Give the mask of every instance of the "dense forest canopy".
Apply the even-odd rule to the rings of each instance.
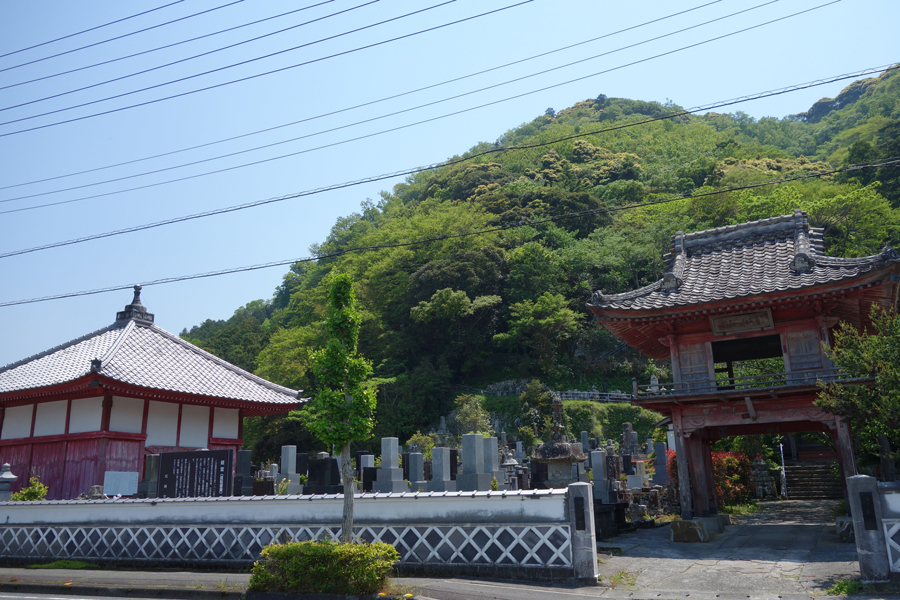
[[[363,319],[358,348],[374,365],[378,397],[376,436],[394,435],[405,440],[452,412],[461,386],[481,387],[500,380],[538,378],[554,387],[628,389],[631,376],[647,373],[647,362],[631,351],[606,354],[619,343],[591,321],[584,307],[594,289],[613,294],[645,285],[662,276],[664,255],[676,230],[689,232],[788,213],[797,207],[808,211],[812,226],[824,227],[828,253],[841,256],[871,255],[900,238],[900,168],[882,167],[654,204],[650,201],[799,176],[900,155],[900,71],[889,71],[879,77],[855,82],[835,97],[816,102],[807,112],[782,118],[753,119],[745,113],[692,115],[641,123],[682,111],[677,105],[598,96],[557,112],[551,109],[502,135],[495,143],[480,143],[458,158],[472,159],[410,176],[376,201],[364,200],[358,212],[338,219],[324,241],[310,248],[319,261],[293,264],[271,299],[249,302],[226,321],[207,321],[181,333],[183,337],[235,364],[285,386],[316,392],[309,356],[324,343],[325,276],[333,270],[349,274],[355,282]],[[284,417],[260,419],[247,424],[246,435],[262,454],[274,454],[280,439],[319,449],[308,433],[302,412]],[[347,248],[386,244],[505,225],[517,227],[375,251],[329,256]],[[579,217],[548,221],[541,218],[593,210]],[[478,155],[488,150],[523,145],[533,146]]]

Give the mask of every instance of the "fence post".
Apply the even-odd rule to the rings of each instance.
[[[571,535],[572,558],[575,576],[579,581],[596,583],[599,576],[592,494],[591,485],[587,483],[574,483],[568,485],[567,506],[569,516]]]
[[[883,532],[881,503],[875,478],[863,475],[857,475],[846,478],[851,513],[858,556],[861,582],[866,583],[889,581],[890,576],[890,566],[888,561],[887,548]]]

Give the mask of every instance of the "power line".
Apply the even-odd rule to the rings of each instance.
[[[4,72],[39,62],[47,60],[96,46],[144,32],[211,12],[242,2],[244,0],[235,0],[227,4],[175,19],[166,22],[128,33],[76,48],[38,59],[1,69],[0,72]]]
[[[0,90],[16,87],[100,66],[169,48],[246,27],[318,7],[336,0],[323,0],[322,2],[283,13],[217,31],[150,49],[84,66],[4,86],[0,86]]]
[[[721,17],[707,21],[599,54],[516,78],[434,101],[351,123],[312,133],[267,144],[194,161],[106,180],[0,200],[0,203],[15,201],[44,196],[116,182],[178,169],[235,156],[353,127],[421,109],[507,85],[589,61],[655,41],[753,10],[778,2],[780,0],[771,0],[765,3]],[[308,121],[319,117],[312,117],[301,121]]]
[[[703,8],[720,2],[723,0],[714,0],[707,3],[633,26],[559,48],[469,74],[393,95],[291,122],[206,143],[114,164],[12,185],[0,186],[0,190],[35,184],[94,172],[167,156],[239,139],[279,129],[365,107],[466,79],[539,58],[622,33]],[[330,2],[335,0],[326,0]]]
[[[83,120],[185,96],[281,72],[390,43],[499,12],[535,1],[533,0],[524,0],[518,3],[476,15],[411,33],[311,60],[205,87],[122,107],[16,131],[0,134],[3,137],[77,121]],[[94,101],[62,109],[0,123],[0,126],[23,121],[101,102],[175,83],[241,65],[296,49],[292,48],[260,57],[193,75]],[[457,1],[455,0],[446,0],[448,1],[396,18],[401,18]],[[331,37],[339,37],[354,31]],[[375,25],[371,25],[359,29],[365,29]]]
[[[0,108],[0,112],[45,101],[119,81],[199,58],[259,40],[317,22],[374,4],[381,0],[371,0],[362,4],[339,11],[302,23],[244,40],[191,56],[92,84],[21,103]],[[229,68],[285,52],[309,46],[364,29],[385,23],[395,19],[382,22],[335,36],[325,38],[244,62],[223,68]],[[158,87],[175,82],[167,82],[161,84],[111,97],[57,110],[21,120],[29,119],[65,111]],[[217,71],[222,69],[214,70],[188,77],[188,79]]]
[[[88,29],[36,44],[0,55],[1,58],[60,41],[66,39],[92,31],[114,24],[153,12],[182,2],[184,0],[177,0],[168,4],[110,22],[92,27]]]
[[[658,121],[665,120],[757,99],[766,98],[837,81],[837,77],[806,84],[715,103],[661,117],[650,118],[642,121],[614,126],[595,131],[565,136],[552,141],[487,150],[464,158],[362,179],[295,193],[273,198],[265,199],[142,225],[83,237],[0,254],[0,259],[120,235],[237,211],[331,191],[455,165],[491,154],[510,151],[543,147],[572,139],[592,136]],[[860,76],[858,73],[840,76],[841,80]],[[885,70],[898,69],[900,66],[895,66]]]
[[[504,224],[481,229],[426,237],[408,241],[350,248],[312,257],[284,260],[190,275],[170,277],[144,282],[139,285],[146,286],[157,285],[245,272],[298,263],[315,261],[338,257],[350,253],[415,246],[451,239],[467,237],[550,222],[631,209],[689,199],[716,195],[733,191],[756,188],[824,176],[841,172],[886,166],[894,166],[900,163],[900,157],[895,157],[879,164],[862,164],[790,178],[784,178],[767,182],[732,187],[719,190],[685,195],[619,207],[593,209]],[[89,290],[0,303],[0,308],[5,307],[117,291],[131,288],[134,284],[127,284]]]

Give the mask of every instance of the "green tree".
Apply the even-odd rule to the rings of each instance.
[[[900,314],[879,309],[877,305],[872,308],[871,317],[875,332],[860,331],[850,324],[841,323],[834,332],[834,343],[829,353],[835,364],[847,370],[852,377],[873,379],[871,384],[846,384],[834,382],[820,384],[822,388],[816,403],[821,408],[863,426],[868,423],[881,423],[887,432],[900,432]],[[882,463],[882,475],[892,481],[895,477],[891,445],[887,433],[879,433],[878,438]]]
[[[578,329],[577,315],[567,307],[565,298],[560,294],[544,293],[534,302],[527,300],[513,304],[510,308],[511,316],[509,332],[495,335],[494,339],[500,344],[508,347],[523,346],[531,349],[540,369],[546,373],[551,374],[555,372],[559,345],[570,338]]]
[[[351,277],[346,274],[334,274],[328,283],[328,305],[326,328],[329,338],[325,348],[313,354],[313,370],[316,376],[318,391],[310,408],[311,416],[309,427],[325,444],[341,447],[341,470],[344,486],[344,498],[341,541],[349,543],[352,537],[353,511],[353,471],[350,455],[350,442],[368,439],[375,424],[373,415],[376,405],[376,397],[373,389],[366,387],[365,383],[372,370],[371,364],[358,354],[357,347],[361,318],[357,310]]]
[[[452,428],[457,435],[461,435],[471,433],[481,433],[489,436],[491,432],[490,416],[487,410],[483,408],[481,399],[477,396],[469,394],[457,396],[455,403],[456,407],[450,416],[450,423]]]

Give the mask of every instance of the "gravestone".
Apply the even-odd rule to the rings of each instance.
[[[277,484],[279,475],[279,467],[278,463],[272,463],[269,467],[268,477],[272,478]]]
[[[632,456],[629,454],[624,454],[621,456],[622,462],[622,473],[626,475],[634,475],[635,473],[634,468],[632,462]]]
[[[523,442],[517,440],[516,444],[515,457],[520,464],[524,465],[526,461],[524,446]]]
[[[332,458],[326,453],[318,453],[316,458],[312,459],[308,459],[308,481],[303,490],[304,494],[339,494],[343,493],[343,487],[340,483],[340,474],[337,459]]]
[[[654,444],[654,449],[656,454],[655,463],[655,471],[652,480],[653,485],[664,485],[668,482],[667,465],[667,446],[665,442],[658,442]]]
[[[308,475],[308,465],[309,457],[308,453],[297,453],[297,471],[298,475]]]
[[[452,481],[456,481],[458,475],[459,469],[459,450],[454,448],[450,450],[450,457],[451,479]]]
[[[444,447],[436,447],[432,449],[432,479],[429,481],[426,489],[430,492],[439,492],[456,491],[456,482],[451,479],[451,461],[456,456],[451,457],[451,449]]]
[[[400,461],[403,474],[402,479],[409,481],[413,481],[410,475],[409,462],[409,452],[400,452],[401,461]]]
[[[169,453],[160,453],[159,480],[158,495],[162,498],[197,497],[217,497],[232,495],[233,450],[222,450],[208,451],[200,451]]]
[[[500,436],[500,444],[503,448],[507,446],[507,436],[505,431],[501,431]]]
[[[500,467],[498,440],[496,437],[486,437],[484,440],[484,469],[485,473],[490,474],[492,479],[496,477],[498,484],[498,489],[502,490],[507,488],[505,486],[506,473]]]
[[[104,475],[104,482],[103,486],[106,494],[109,496],[136,496],[138,489],[138,479],[139,473],[136,471],[132,472],[128,471],[106,471]]]
[[[362,482],[363,492],[368,493],[373,491],[373,484],[377,476],[377,469],[373,466],[368,466],[364,465],[362,471]]]
[[[480,434],[464,434],[462,448],[463,462],[463,472],[457,475],[457,490],[462,491],[487,491],[491,489],[491,481],[493,474],[485,473],[484,448],[484,437]]]
[[[588,454],[587,467],[591,469],[590,456],[589,452],[591,447],[590,444],[590,439],[586,431],[581,431],[581,442],[582,452],[583,452]]]
[[[591,456],[590,461],[592,465],[593,486],[594,484],[593,494],[594,498],[604,502],[608,501],[608,481],[606,475],[606,452],[603,450],[595,450],[590,453]]]
[[[296,459],[297,457],[296,446],[290,445],[284,445],[281,449],[281,456],[280,471],[285,474],[291,474],[296,473]]]
[[[408,491],[408,485],[403,479],[403,475],[402,471],[398,466],[398,438],[382,438],[381,459],[381,466],[377,471],[377,476],[372,488],[374,492],[383,493],[400,493]]]
[[[146,455],[144,461],[144,466],[143,481],[139,482],[137,494],[139,498],[158,498],[159,457],[158,453],[150,455]]]
[[[233,495],[238,496],[253,496],[253,483],[251,457],[252,452],[248,450],[239,450],[237,453],[237,462],[234,479],[233,488]]]
[[[362,482],[361,472],[362,474],[362,468],[365,466],[374,466],[374,457],[368,450],[358,451],[357,450],[356,455],[356,477]],[[372,456],[372,460],[371,464],[366,464],[364,465],[363,456]]]
[[[419,491],[427,491],[427,482],[424,477],[424,456],[420,453],[415,452],[408,454],[409,467],[410,473],[410,491],[416,492]]]

